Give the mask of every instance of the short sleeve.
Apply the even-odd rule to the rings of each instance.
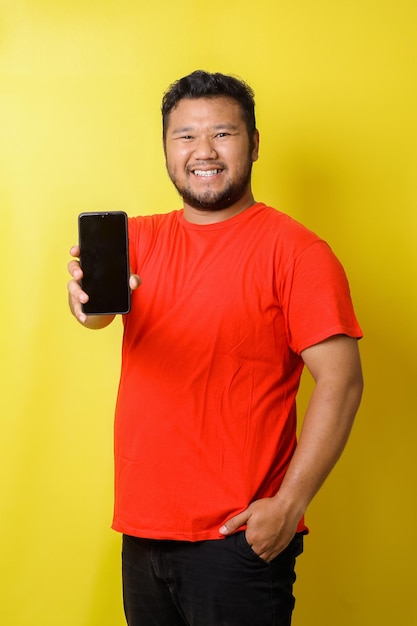
[[[323,240],[317,240],[311,244],[296,257],[283,279],[280,290],[280,296],[283,312],[286,322],[286,330],[289,344],[292,350],[299,354],[305,349],[337,334],[343,334],[359,339],[363,335],[355,315],[348,282],[345,272],[341,264],[328,245]]]

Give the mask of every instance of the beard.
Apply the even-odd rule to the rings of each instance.
[[[228,180],[224,188],[217,192],[210,189],[197,193],[193,190],[191,185],[181,184],[173,172],[168,169],[168,173],[171,180],[185,204],[197,210],[210,211],[218,211],[223,210],[231,206],[240,200],[245,194],[251,179],[252,165],[252,161],[249,156],[243,167],[237,174],[235,180]],[[193,172],[189,171],[189,176],[194,176]]]

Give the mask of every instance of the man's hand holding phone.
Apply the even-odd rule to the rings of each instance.
[[[72,278],[68,284],[69,304],[71,312],[77,320],[88,328],[97,329],[103,328],[111,323],[116,315],[87,315],[83,310],[83,305],[88,302],[89,296],[81,287],[81,282],[83,277],[83,273],[79,263],[80,247],[76,245],[70,248],[70,253],[73,258],[68,265],[68,270]]]
[[[78,321],[89,328],[100,329],[111,323],[117,313],[129,313],[130,307],[130,292],[140,286],[140,278],[136,275],[130,275],[127,230],[127,215],[123,212],[108,212],[104,213],[84,213],[79,216],[79,245],[72,246],[70,253],[73,258],[67,266],[72,279],[68,284],[69,300],[70,309]]]
[[[70,309],[72,313],[77,320],[88,328],[97,329],[103,328],[111,323],[116,315],[88,315],[84,313],[83,306],[88,300],[88,294],[82,290],[81,285],[83,274],[79,261],[80,248],[77,244],[70,249],[70,253],[73,258],[68,265],[68,270],[72,278],[68,283],[69,303]],[[131,274],[129,280],[130,289],[133,291],[139,287],[141,283],[140,277],[135,274]]]

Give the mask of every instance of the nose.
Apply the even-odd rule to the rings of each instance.
[[[196,144],[195,148],[194,157],[198,160],[204,160],[213,159],[217,158],[217,153],[211,138],[208,136],[200,136]]]

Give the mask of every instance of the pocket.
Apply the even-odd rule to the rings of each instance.
[[[233,536],[236,538],[236,546],[239,552],[248,559],[255,563],[257,562],[266,566],[268,566],[277,561],[281,560],[285,560],[289,558],[295,560],[298,556],[302,554],[304,544],[303,537],[303,533],[297,533],[285,549],[276,556],[272,561],[268,562],[261,558],[251,547],[246,538],[246,531],[240,531]]]
[[[279,560],[291,559],[295,560],[298,556],[302,554],[303,550],[303,533],[296,533],[296,534],[285,549],[276,556],[271,562],[272,563]]]
[[[236,546],[239,551],[245,558],[250,559],[254,563],[262,564],[267,567],[270,565],[256,553],[252,548],[248,542],[246,538],[246,531],[241,531],[236,534]]]

